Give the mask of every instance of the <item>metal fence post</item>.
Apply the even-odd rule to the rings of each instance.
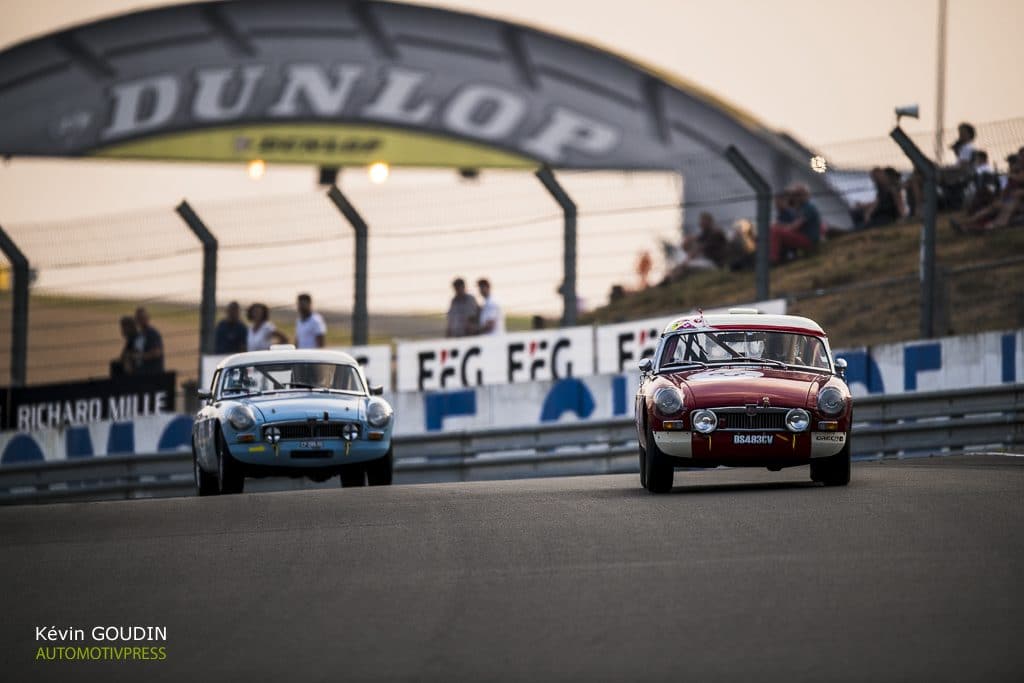
[[[199,380],[202,381],[202,355],[215,353],[215,343],[214,334],[216,311],[216,282],[218,241],[187,202],[184,200],[176,207],[176,211],[190,229],[202,243],[203,250],[202,294],[201,299]]]
[[[562,326],[571,326],[576,324],[578,307],[577,302],[577,207],[566,191],[558,182],[547,165],[535,172],[537,177],[562,209],[564,216],[563,241],[563,282],[560,290],[563,298],[563,314],[561,322]]]
[[[923,219],[921,236],[919,277],[921,286],[920,295],[920,334],[923,339],[935,337],[935,260],[937,208],[937,170],[935,164],[929,159],[924,154],[898,125],[890,132],[890,137],[896,142],[911,161],[915,169],[922,174],[924,193],[922,215]]]
[[[347,199],[336,185],[332,185],[327,194],[328,197],[340,211],[355,231],[355,257],[354,298],[352,318],[352,344],[358,346],[368,344],[368,307],[367,303],[368,255],[368,225],[356,209]]]
[[[2,228],[0,228],[0,249],[11,265],[13,279],[11,284],[12,294],[11,346],[10,386],[24,386],[26,382],[27,368],[27,348],[30,269],[28,260]]]
[[[770,238],[771,187],[735,146],[731,145],[724,152],[725,158],[736,171],[748,184],[755,191],[757,208],[757,220],[756,283],[757,299],[763,301],[770,297],[770,262],[769,258]]]

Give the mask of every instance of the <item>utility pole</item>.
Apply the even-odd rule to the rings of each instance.
[[[936,67],[936,111],[934,159],[935,163],[941,165],[943,153],[943,140],[945,97],[946,65],[947,8],[947,0],[938,0],[937,62]]]

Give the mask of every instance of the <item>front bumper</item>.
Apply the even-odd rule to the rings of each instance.
[[[713,462],[722,461],[758,464],[762,462],[797,461],[828,457],[838,454],[846,444],[847,436],[846,432],[831,432],[810,431],[801,433],[781,432],[758,432],[716,431],[708,435],[690,431],[653,431],[654,440],[660,451],[672,457]]]
[[[282,441],[275,445],[266,442],[236,443],[230,445],[231,456],[240,462],[257,466],[308,469],[331,467],[374,460],[386,455],[392,442],[389,433],[384,438],[378,441],[373,441],[363,438],[348,442],[341,439],[323,439],[313,446],[301,444],[297,441]],[[346,442],[351,444],[346,449]]]

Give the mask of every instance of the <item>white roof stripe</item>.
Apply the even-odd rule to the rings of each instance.
[[[344,352],[321,349],[304,349],[296,350],[285,350],[256,351],[240,353],[230,356],[222,361],[217,366],[217,370],[227,367],[262,363],[285,362],[318,362],[358,366],[357,361],[350,355]]]

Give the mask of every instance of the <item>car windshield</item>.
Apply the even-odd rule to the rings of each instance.
[[[342,364],[301,362],[275,362],[227,367],[222,372],[219,396],[223,397],[284,391],[309,390],[362,394],[365,390],[361,377],[356,367]]]
[[[667,339],[661,357],[660,366],[667,366],[691,363],[713,364],[718,363],[755,362],[803,366],[826,370],[831,370],[825,345],[820,338],[811,335],[761,330],[705,330],[703,331],[677,334]]]

